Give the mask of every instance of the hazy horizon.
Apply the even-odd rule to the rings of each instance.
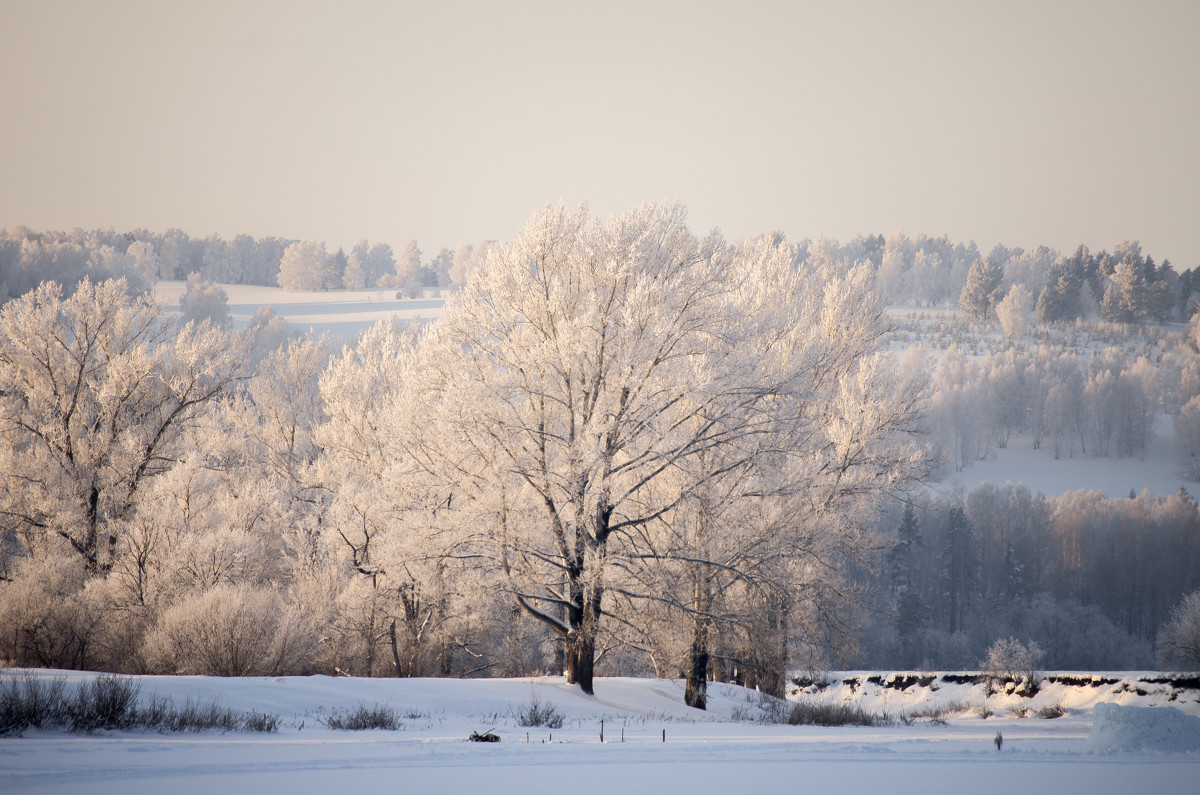
[[[1191,40],[1200,25],[1200,4],[1189,2],[1115,3],[757,3],[735,8],[717,3],[607,3],[602,9],[551,3],[258,3],[2,2],[12,40],[0,54],[6,189],[0,192],[0,226],[183,229],[193,236],[245,234],[317,240],[348,248],[361,237],[395,246],[416,238],[428,257],[443,246],[514,237],[534,210],[548,203],[587,201],[599,217],[670,197],[688,206],[694,231],[718,226],[732,239],[778,228],[794,239],[922,232],[980,246],[1111,249],[1119,239],[1140,239],[1143,251],[1182,270],[1200,265],[1200,243],[1194,233],[1200,178],[1200,51]]]

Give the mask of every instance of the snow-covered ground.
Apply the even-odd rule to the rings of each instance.
[[[973,462],[960,472],[949,472],[937,486],[938,491],[948,494],[961,487],[968,491],[981,483],[1023,483],[1032,492],[1054,497],[1076,490],[1102,491],[1110,497],[1124,497],[1132,488],[1137,494],[1148,488],[1152,494],[1175,494],[1182,485],[1193,495],[1200,494],[1198,484],[1183,477],[1174,456],[1172,417],[1160,414],[1156,418],[1149,444],[1144,456],[1123,458],[1098,458],[1082,453],[1055,459],[1051,445],[1045,442],[1038,451],[1033,448],[1032,437],[1027,434],[1013,434],[1006,449],[992,448],[985,459]]]
[[[288,292],[278,287],[221,284],[227,295],[229,313],[235,327],[244,326],[263,305],[271,305],[277,314],[298,330],[325,333],[348,340],[380,320],[393,316],[404,320],[429,319],[440,315],[445,298],[397,299],[395,289],[344,290]],[[179,301],[186,288],[185,281],[161,281],[154,287],[154,294],[169,310],[178,311]]]
[[[884,728],[772,726],[747,719],[761,713],[757,693],[713,684],[708,713],[683,707],[681,682],[643,679],[598,679],[594,698],[556,678],[508,680],[426,680],[327,678],[221,679],[197,677],[142,677],[142,696],[214,699],[231,708],[272,712],[282,719],[277,734],[211,733],[173,735],[131,732],[86,736],[38,733],[0,739],[0,793],[145,793],[284,792],[294,795],[348,792],[594,793],[687,792],[952,793],[1070,793],[1191,792],[1200,773],[1200,723],[1194,690],[1160,713],[1129,705],[1156,700],[1131,692],[1111,693],[1115,685],[1075,688],[1095,694],[1070,701],[1066,685],[1047,685],[1038,697],[1059,698],[1068,711],[1061,719],[1018,718],[1005,711],[984,719],[969,704],[961,711]],[[390,706],[403,720],[401,730],[349,732],[328,729],[321,718],[361,704]],[[982,697],[981,685],[945,683],[936,689],[914,687],[889,701],[888,707],[947,705]],[[562,728],[520,727],[515,716],[535,698],[563,715]],[[874,674],[828,675],[834,683],[814,697],[858,700],[871,707],[870,684],[865,680],[849,694],[844,680]],[[467,735],[492,729],[500,743],[468,743]],[[79,681],[87,673],[35,672]],[[1103,725],[1093,731],[1094,713]]]

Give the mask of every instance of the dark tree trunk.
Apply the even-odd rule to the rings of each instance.
[[[581,628],[576,628],[576,634],[572,637],[568,638],[566,646],[566,679],[569,684],[578,684],[584,693],[594,695],[593,685],[595,661],[595,638],[591,633],[583,632]]]
[[[388,633],[396,676],[401,677],[405,675],[398,649],[396,626],[396,621],[393,617],[390,621]]]
[[[689,652],[685,686],[685,705],[703,710],[706,710],[709,656],[707,623],[702,619],[696,618],[693,623],[693,641]]]
[[[706,709],[709,656],[709,619],[707,615],[711,607],[712,598],[707,570],[700,564],[693,572],[693,608],[695,612],[692,617],[693,638],[688,656],[687,669],[685,673],[685,705],[703,710]]]
[[[758,677],[758,688],[769,695],[781,698],[786,697],[786,685],[788,650],[787,618],[788,604],[783,598],[775,598],[768,615],[768,620],[774,641],[763,664]]]
[[[98,572],[100,567],[98,530],[99,500],[99,489],[93,485],[90,489],[86,513],[86,523],[85,537],[81,552],[85,559],[86,571],[93,574]]]

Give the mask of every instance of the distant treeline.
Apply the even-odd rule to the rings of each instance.
[[[217,235],[194,239],[176,228],[162,234],[141,230],[119,233],[111,229],[38,232],[22,226],[0,231],[0,302],[23,295],[45,280],[62,284],[68,294],[86,276],[93,282],[124,276],[133,292],[142,292],[159,280],[182,280],[193,274],[213,283],[287,287],[291,289],[358,289],[376,287],[414,290],[457,283],[482,260],[488,245],[461,245],[454,251],[444,248],[426,259],[416,241],[408,241],[397,258],[390,245],[362,240],[349,250],[328,251],[324,242],[300,241],[273,237],[257,238],[242,234],[227,241]]]
[[[996,307],[1015,285],[1023,285],[1041,322],[1097,317],[1116,322],[1189,320],[1200,301],[1200,277],[1194,268],[1178,272],[1168,259],[1158,263],[1135,241],[1119,241],[1111,251],[1092,252],[1082,244],[1070,255],[1042,246],[1030,251],[997,245],[984,255],[974,243],[954,243],[944,236],[858,235],[845,242],[826,238],[800,240],[794,247],[797,264],[846,270],[858,264],[868,267],[885,302],[891,305],[958,307],[965,298],[968,313],[994,317]],[[216,235],[196,239],[176,228],[161,234],[142,229],[125,232],[106,230],[37,231],[18,226],[0,232],[0,300],[20,296],[47,279],[63,284],[68,291],[86,275],[94,282],[125,276],[135,291],[162,280],[182,280],[194,273],[211,282],[305,289],[380,288],[408,290],[464,284],[466,276],[481,264],[494,241],[443,249],[427,257],[412,239],[396,254],[389,244],[362,240],[349,250],[330,250],[324,242],[239,235],[228,241]]]
[[[931,510],[906,509],[898,521],[894,545],[886,551],[873,586],[889,603],[888,619],[866,634],[872,648],[860,663],[872,667],[925,668],[972,668],[994,640],[1011,636],[1034,641],[1046,652],[1046,669],[1134,669],[1154,666],[1154,639],[1182,594],[1200,588],[1200,512],[1194,499],[1182,489],[1175,495],[1132,494],[1127,497],[1109,497],[1100,492],[1080,491],[1050,499],[1021,485],[981,484],[960,500],[950,500]]]

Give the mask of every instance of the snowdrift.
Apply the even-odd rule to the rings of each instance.
[[[1185,714],[1175,707],[1139,707],[1100,702],[1092,709],[1093,725],[1088,747],[1096,751],[1147,751],[1171,753],[1200,751],[1200,717]]]

